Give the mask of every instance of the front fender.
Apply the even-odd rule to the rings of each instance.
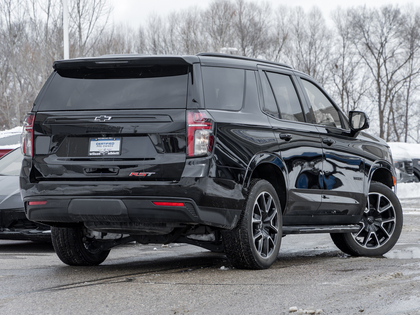
[[[370,165],[366,162],[367,174],[367,183],[366,187],[367,187],[366,195],[368,194],[371,181],[374,181],[382,183],[392,189],[394,187],[395,194],[397,189],[396,186],[395,177],[396,175],[395,170],[392,164],[385,160],[377,160]]]

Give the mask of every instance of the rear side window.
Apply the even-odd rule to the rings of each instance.
[[[280,107],[281,118],[288,120],[304,122],[305,121],[300,102],[290,76],[276,73],[267,72],[267,75],[271,84],[279,109]]]
[[[225,110],[234,111],[239,111],[242,107],[245,89],[245,70],[241,69],[214,67],[202,67],[202,72],[204,88],[205,105],[207,109]]]
[[[266,74],[264,73],[261,77],[261,82],[263,91],[264,99],[264,106],[263,110],[268,114],[274,117],[279,118],[280,118],[279,112],[276,103],[270,84],[268,81]]]
[[[65,70],[61,70],[56,73],[46,91],[39,106],[39,111],[56,110],[85,110],[128,109],[169,108],[186,108],[189,66],[179,66],[175,65],[167,66],[152,65],[139,67],[121,68],[97,68],[91,69],[85,68]]]

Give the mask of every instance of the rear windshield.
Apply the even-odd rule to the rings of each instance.
[[[154,65],[150,66],[123,68],[97,68],[91,69],[85,68],[60,70],[56,72],[43,97],[38,109],[42,111],[57,110],[86,110],[111,109],[186,108],[188,75],[189,66],[160,66]]]

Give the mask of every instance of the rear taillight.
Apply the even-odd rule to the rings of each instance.
[[[22,135],[21,136],[21,145],[22,153],[27,156],[33,156],[33,130],[35,118],[35,114],[33,113],[28,113],[24,118]]]
[[[201,156],[210,154],[212,150],[214,140],[213,131],[213,120],[211,119],[209,114],[204,111],[189,111],[187,114],[188,142],[188,157],[194,157]]]

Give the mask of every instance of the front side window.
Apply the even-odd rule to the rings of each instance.
[[[239,69],[216,67],[202,67],[202,73],[204,88],[205,105],[207,109],[225,110],[234,111],[239,111],[242,107],[244,97],[245,77],[245,70]]]
[[[298,97],[294,86],[290,76],[282,74],[267,72],[267,75],[271,84],[278,106],[280,109],[281,118],[288,120],[304,122],[305,121],[300,102]]]
[[[315,117],[316,123],[322,125],[331,127],[342,128],[341,122],[339,114],[337,110],[321,90],[311,82],[302,79],[302,82],[307,95]]]

